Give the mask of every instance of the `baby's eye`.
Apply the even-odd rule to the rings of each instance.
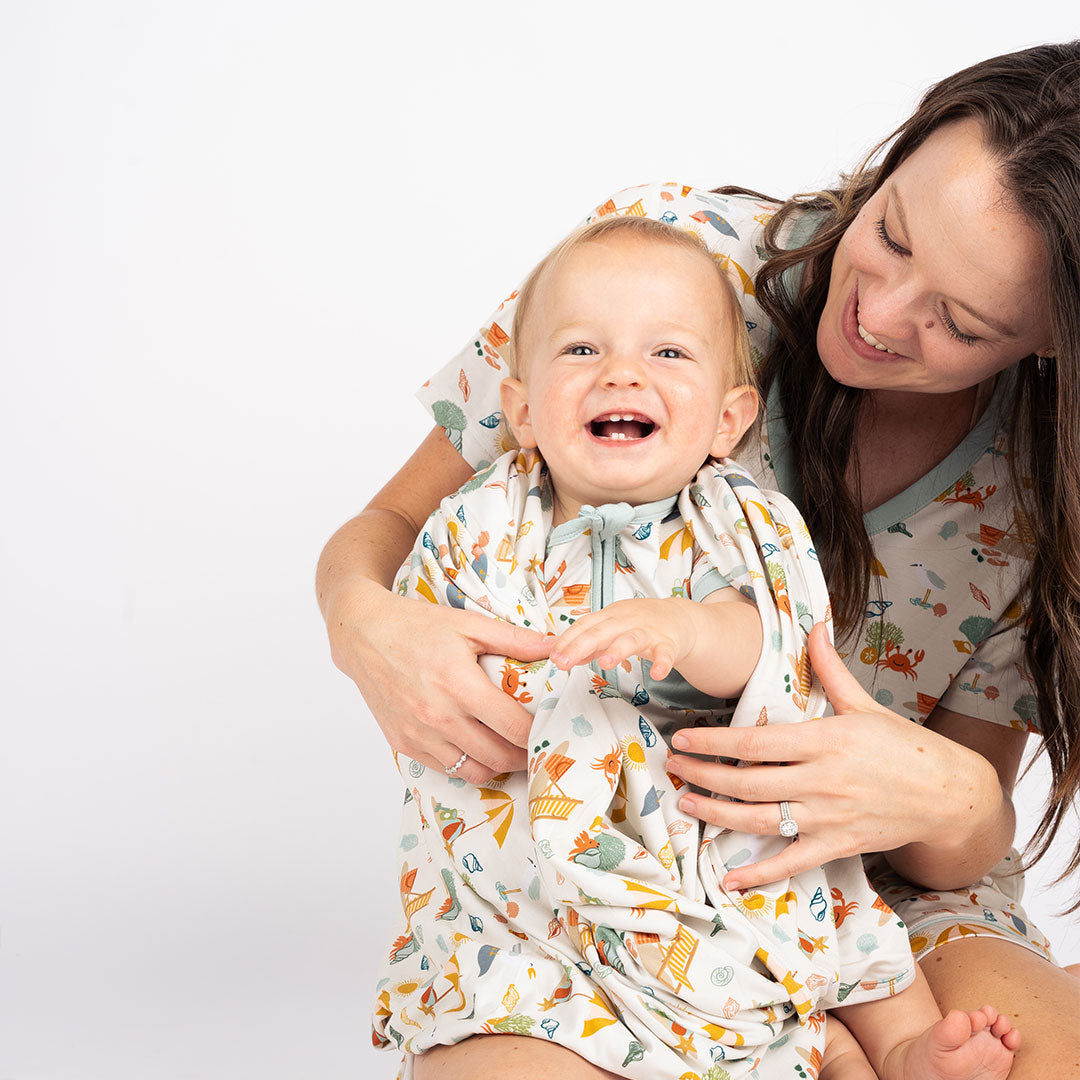
[[[685,357],[686,353],[681,349],[674,347],[664,347],[656,351],[656,355],[662,358],[675,359]]]
[[[565,354],[577,356],[584,356],[595,355],[596,351],[594,347],[590,345],[581,343],[576,343],[566,347],[564,351]]]

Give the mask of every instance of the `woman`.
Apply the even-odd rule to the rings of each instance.
[[[819,639],[811,659],[838,715],[781,732],[688,731],[688,753],[795,763],[785,768],[734,769],[680,754],[675,766],[689,782],[743,801],[694,799],[701,819],[751,832],[776,831],[782,798],[800,825],[800,843],[727,884],[745,887],[853,852],[885,851],[891,870],[926,890],[962,890],[947,901],[959,934],[943,929],[937,891],[902,905],[920,889],[878,883],[912,928],[921,964],[943,1009],[974,1006],[976,993],[1011,1015],[1026,1039],[1013,1076],[1080,1076],[1080,984],[1038,953],[1039,937],[1008,898],[1012,884],[999,866],[995,885],[980,881],[1006,857],[1015,826],[1010,798],[1029,725],[1043,734],[1053,772],[1053,795],[1037,836],[1040,851],[1052,838],[1080,783],[1077,709],[1080,699],[1080,406],[1080,43],[1031,49],[978,64],[932,88],[876,169],[864,169],[835,194],[781,207],[755,243],[768,253],[747,318],[776,327],[762,370],[768,406],[768,463],[806,516],[829,581],[849,667],[876,693],[872,698]],[[392,745],[431,766],[452,767],[471,784],[524,765],[528,718],[479,671],[474,658],[483,651],[538,659],[546,648],[529,635],[479,617],[403,603],[385,590],[428,512],[472,470],[437,428],[389,485],[326,546],[320,572],[320,595],[336,664],[355,679]],[[531,1075],[598,1076],[594,1067],[556,1047],[499,1035],[436,1049],[418,1059],[417,1076],[436,1067],[449,1075],[510,1068],[521,1053]],[[972,527],[961,513],[993,499],[1009,520],[975,520],[970,561],[939,568],[939,543]],[[886,566],[903,567],[917,586],[896,592],[878,555],[901,539],[906,546]],[[955,624],[958,582],[992,617]],[[896,629],[917,613],[926,643],[906,650]],[[934,687],[924,673],[952,651],[961,661]],[[996,482],[975,484],[972,438],[992,435],[976,460]],[[957,512],[928,533],[924,513],[949,506]],[[723,232],[724,216],[699,210],[703,230]],[[878,689],[885,677],[915,700]],[[871,527],[877,510],[893,519],[885,530]]]

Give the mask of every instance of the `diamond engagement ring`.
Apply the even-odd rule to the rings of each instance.
[[[779,805],[781,814],[781,820],[779,828],[779,832],[781,836],[791,839],[796,839],[799,833],[799,828],[797,822],[791,817],[789,804],[785,801],[780,801]]]
[[[444,772],[449,776],[456,776],[458,770],[466,761],[468,757],[467,753],[462,753],[460,758],[453,766],[444,768]]]

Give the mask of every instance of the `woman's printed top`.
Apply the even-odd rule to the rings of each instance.
[[[1022,730],[1036,731],[1036,691],[1023,665],[1021,588],[1032,552],[1033,523],[1021,512],[1013,495],[1002,415],[1013,385],[1012,372],[1000,376],[991,402],[968,436],[946,459],[908,489],[864,516],[875,549],[874,586],[861,636],[845,662],[875,700],[903,716],[923,722],[936,705]],[[739,292],[756,362],[768,349],[771,327],[755,300],[754,278],[763,261],[762,232],[776,205],[745,196],[720,195],[669,182],[627,189],[596,208],[587,221],[610,213],[650,216],[698,234],[732,278]],[[419,391],[418,396],[464,458],[477,469],[516,445],[500,410],[499,383],[507,373],[505,360],[516,294],[512,293],[463,350]],[[795,496],[794,472],[786,451],[786,430],[775,393],[769,399],[759,447],[740,459],[759,484]],[[816,222],[806,213],[786,238],[789,248],[805,244]]]
[[[408,786],[403,822],[402,918],[388,954],[375,1015],[376,1043],[415,1053],[477,1033],[512,1032],[561,1042],[598,1065],[630,1077],[806,1076],[823,1054],[822,1009],[898,993],[915,975],[903,924],[869,887],[859,858],[844,859],[752,890],[727,892],[720,884],[728,869],[777,854],[788,840],[736,833],[685,817],[677,804],[682,780],[665,772],[669,732],[690,723],[783,724],[820,714],[825,699],[806,658],[805,634],[815,621],[830,622],[827,592],[805,525],[788,499],[762,490],[735,464],[706,466],[682,493],[644,506],[584,506],[577,517],[551,529],[551,494],[540,458],[534,451],[510,452],[479,473],[430,517],[403,569],[399,590],[408,595],[556,633],[585,613],[634,596],[701,600],[717,589],[737,588],[758,607],[763,627],[763,651],[737,704],[715,702],[678,679],[654,683],[640,660],[603,672],[595,664],[561,672],[547,660],[525,665],[506,658],[485,657],[491,678],[533,714],[528,770],[476,788],[401,756],[397,761]]]

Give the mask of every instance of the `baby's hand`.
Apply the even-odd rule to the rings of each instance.
[[[694,649],[698,638],[700,605],[685,599],[672,597],[660,599],[634,599],[615,602],[601,610],[582,617],[560,636],[549,658],[563,671],[597,660],[602,669],[611,670],[630,657],[637,656],[651,661],[650,678],[661,680]]]

